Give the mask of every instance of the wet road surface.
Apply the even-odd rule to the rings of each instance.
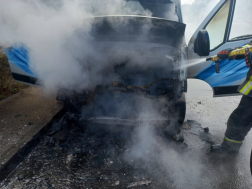
[[[252,144],[252,137],[251,133],[247,136],[239,154],[235,155],[231,154],[221,155],[209,153],[210,143],[201,140],[200,134],[204,127],[209,127],[210,132],[217,143],[222,140],[225,131],[227,118],[239,102],[241,96],[213,99],[211,91],[207,88],[194,94],[187,94],[187,119],[192,121],[188,121],[183,130],[186,144],[180,143],[175,143],[166,136],[161,128],[155,129],[150,125],[145,123],[137,127],[118,127],[95,125],[76,124],[72,123],[70,127],[56,134],[54,138],[47,137],[40,143],[17,169],[2,184],[2,188],[120,188],[157,188],[180,189],[184,188],[193,189],[203,188],[240,189],[252,188],[252,180],[249,167],[249,161]]]

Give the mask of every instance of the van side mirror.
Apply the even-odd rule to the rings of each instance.
[[[210,41],[208,32],[205,30],[203,29],[199,31],[196,39],[194,45],[194,52],[198,54],[200,56],[209,56],[210,50]]]

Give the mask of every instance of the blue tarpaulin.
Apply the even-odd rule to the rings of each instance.
[[[30,69],[29,63],[30,61],[28,51],[24,46],[18,46],[20,47],[7,48],[6,51],[9,61],[10,62],[16,65],[27,73],[33,76],[35,76],[35,75]]]

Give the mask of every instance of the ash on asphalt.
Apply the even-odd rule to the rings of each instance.
[[[29,155],[21,164],[2,184],[2,188],[48,188],[52,189],[57,188],[112,188],[155,188],[159,189],[166,188],[231,188],[233,177],[238,174],[221,177],[227,173],[225,168],[232,166],[236,158],[229,158],[226,156],[206,156],[201,154],[207,154],[210,144],[201,140],[198,134],[194,132],[185,132],[185,140],[190,147],[184,148],[183,144],[173,142],[157,131],[162,141],[167,143],[166,148],[176,151],[177,156],[174,156],[174,151],[167,151],[164,161],[164,154],[158,150],[154,150],[147,158],[129,159],[127,155],[131,153],[134,140],[132,138],[135,132],[135,127],[115,127],[100,125],[89,125],[72,123],[66,128],[58,132],[52,137],[46,137]],[[197,125],[196,131],[200,126],[189,121],[191,125],[187,130],[192,129],[193,125]],[[202,174],[193,176],[195,170]],[[163,163],[167,161],[168,167]],[[197,162],[194,166],[189,164]],[[230,170],[234,172],[234,167]],[[192,184],[188,178],[192,180]]]
[[[71,126],[60,131],[52,137],[46,137],[33,151],[9,178],[3,182],[3,187],[12,188],[13,186],[23,188],[87,188],[119,188],[131,188],[136,187],[141,188],[150,185],[156,188],[166,188],[166,182],[160,180],[149,172],[146,172],[144,163],[140,160],[137,162],[125,159],[124,154],[131,149],[131,136],[134,131],[134,127],[113,127],[95,124],[89,125],[72,123]]]

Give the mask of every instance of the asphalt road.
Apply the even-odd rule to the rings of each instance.
[[[210,143],[202,140],[201,136],[204,128],[208,126],[215,142],[220,142],[223,138],[228,117],[238,104],[241,96],[233,97],[218,98],[212,99],[212,90],[201,82],[189,81],[189,92],[187,95],[187,115],[186,120],[189,120],[183,130],[186,144],[180,143],[176,143],[167,138],[160,129],[153,129],[152,126],[145,123],[135,128],[129,127],[122,128],[108,127],[97,125],[78,125],[73,123],[70,128],[63,130],[56,135],[54,139],[47,137],[40,143],[10,177],[2,183],[2,188],[122,188],[144,188],[195,189],[202,188],[211,189],[215,188],[228,189],[241,189],[252,188],[252,180],[249,167],[249,161],[252,144],[252,135],[249,133],[238,155],[227,154],[223,155],[218,155],[209,153]],[[65,132],[68,133],[66,137]]]

